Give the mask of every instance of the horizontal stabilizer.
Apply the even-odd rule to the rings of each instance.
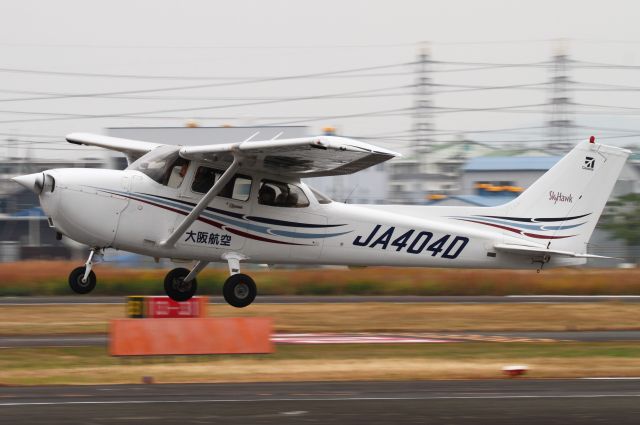
[[[509,244],[497,244],[493,247],[497,250],[516,254],[529,255],[556,255],[564,257],[577,258],[591,258],[610,259],[614,259],[615,257],[602,256],[590,254],[559,250],[547,249],[543,247]]]

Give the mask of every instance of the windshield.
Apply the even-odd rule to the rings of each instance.
[[[131,170],[140,171],[158,183],[163,183],[164,178],[179,157],[179,146],[164,145],[156,148],[141,157],[130,165],[126,170]]]

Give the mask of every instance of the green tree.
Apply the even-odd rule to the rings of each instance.
[[[624,241],[628,249],[632,247],[636,247],[640,245],[640,194],[631,193],[619,197],[615,200],[608,203],[606,211],[602,218],[602,228],[611,232],[615,239],[619,239]],[[638,263],[638,258],[633,259]]]

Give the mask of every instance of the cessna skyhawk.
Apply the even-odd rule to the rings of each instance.
[[[85,294],[97,285],[93,265],[101,259],[104,248],[113,248],[158,258],[196,261],[192,269],[177,268],[170,271],[163,282],[167,294],[176,301],[185,301],[197,292],[196,276],[211,262],[227,262],[230,276],[222,287],[225,300],[234,307],[246,307],[258,294],[253,278],[241,272],[241,263],[422,267],[539,269],[545,267],[572,266],[586,263],[588,241],[630,151],[597,143],[592,139],[582,142],[512,202],[496,207],[449,207],[410,205],[354,205],[333,201],[302,182],[300,178],[351,174],[398,156],[395,152],[348,138],[327,136],[195,146],[179,146],[77,133],[66,136],[70,143],[100,147],[124,153],[130,164],[125,170],[91,169],[54,169],[13,178],[16,182],[36,192],[52,229],[91,248],[86,264],[70,272],[69,283],[74,292]]]

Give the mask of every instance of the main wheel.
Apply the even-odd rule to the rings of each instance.
[[[197,290],[197,282],[195,278],[188,282],[184,282],[184,278],[191,272],[187,269],[183,268],[177,268],[170,271],[165,277],[164,284],[165,291],[168,296],[175,301],[179,302],[188,300],[193,297]]]
[[[231,305],[238,308],[246,307],[253,302],[257,294],[256,284],[250,276],[243,274],[234,274],[225,281],[223,288],[223,294],[226,301]]]
[[[83,278],[85,273],[86,267],[83,266],[75,268],[70,274],[68,279],[70,287],[75,293],[82,294],[86,294],[90,292],[95,288],[97,280],[94,272],[92,270],[89,274],[85,282],[83,282]]]

